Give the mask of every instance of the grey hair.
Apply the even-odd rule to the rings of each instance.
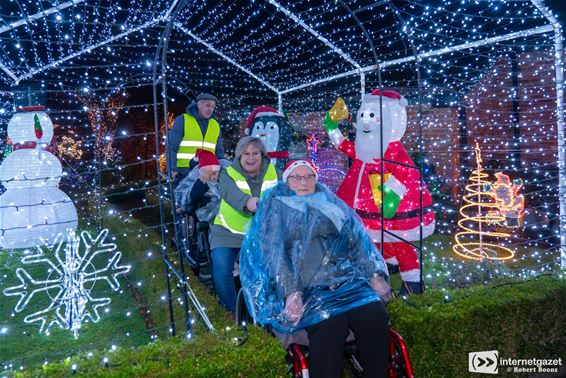
[[[238,143],[235,149],[235,155],[234,159],[239,160],[242,154],[247,148],[251,144],[252,144],[261,151],[262,156],[267,156],[267,151],[265,145],[259,137],[250,136],[246,136],[241,138]]]

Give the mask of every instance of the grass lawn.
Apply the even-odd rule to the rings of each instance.
[[[100,322],[83,322],[78,339],[74,339],[71,331],[55,327],[51,328],[49,336],[39,332],[41,322],[26,324],[23,317],[48,307],[57,291],[53,289],[36,294],[19,314],[14,311],[20,296],[5,296],[1,292],[0,321],[0,363],[5,367],[27,367],[60,360],[94,350],[110,350],[114,347],[125,348],[144,345],[153,340],[166,337],[171,334],[170,317],[164,273],[164,264],[161,255],[161,239],[158,228],[150,227],[136,219],[119,213],[104,219],[104,226],[110,230],[107,242],[115,242],[123,255],[119,265],[131,265],[131,271],[125,275],[119,275],[120,291],[112,291],[104,280],[97,281],[91,289],[93,298],[109,297],[112,301],[110,305],[99,310]],[[50,266],[46,262],[24,265],[21,260],[24,252],[0,250],[0,290],[21,284],[16,275],[16,269],[22,267],[36,280],[45,280],[49,275]],[[224,328],[227,324],[223,311],[209,291],[194,278],[190,278],[191,287],[216,327]],[[176,280],[171,276],[172,301],[175,314],[175,327],[177,334],[184,334],[187,330],[184,315],[183,296]],[[192,334],[197,337],[208,332],[190,303],[190,313],[194,321]],[[108,262],[108,255],[92,261],[96,268],[104,267]],[[169,252],[173,266],[179,267],[175,252]],[[53,261],[52,252],[47,252],[46,257]]]
[[[503,278],[516,277],[524,277],[548,273],[548,267],[554,266],[559,263],[559,252],[556,247],[548,244],[531,242],[527,243],[518,238],[502,241],[506,246],[515,251],[515,255],[512,259],[504,261],[487,260],[481,261],[466,259],[454,253],[452,248],[454,244],[454,236],[445,234],[434,234],[423,241],[423,271],[427,287],[439,288],[448,287],[464,287],[474,284],[482,284]]]

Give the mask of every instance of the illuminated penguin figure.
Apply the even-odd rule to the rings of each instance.
[[[297,158],[290,155],[289,151],[291,143],[291,137],[293,131],[284,115],[280,113],[274,108],[266,106],[255,107],[247,119],[245,131],[246,135],[257,137],[261,139],[265,146],[272,163],[283,172],[287,160]]]

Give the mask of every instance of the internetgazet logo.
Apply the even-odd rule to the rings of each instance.
[[[473,352],[469,353],[469,372],[481,373],[490,374],[498,374],[498,351],[483,351],[479,352]]]
[[[498,374],[499,367],[508,373],[558,373],[562,366],[562,358],[503,358],[499,359],[498,350],[489,351],[473,352],[469,353],[469,372],[488,374]]]

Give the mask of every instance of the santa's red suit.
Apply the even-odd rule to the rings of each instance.
[[[406,191],[402,197],[395,215],[390,219],[383,219],[384,229],[408,241],[420,240],[421,234],[419,224],[422,207],[422,235],[423,239],[434,232],[434,215],[431,196],[427,187],[423,183],[422,192],[422,206],[421,205],[419,170],[387,162],[387,160],[393,161],[414,167],[415,165],[400,142],[396,141],[389,144],[384,155],[383,174],[390,173],[405,187]],[[356,158],[355,143],[344,139],[337,148],[355,160],[338,191],[337,195],[356,211],[363,221],[370,235],[380,248],[382,219],[379,208],[375,203],[369,180],[370,173],[380,172],[382,165],[379,159],[374,159],[375,163],[368,163]],[[384,244],[382,250],[387,262],[399,266],[403,281],[410,282],[420,282],[420,269],[416,250],[410,245],[401,241],[393,236],[384,233]]]

